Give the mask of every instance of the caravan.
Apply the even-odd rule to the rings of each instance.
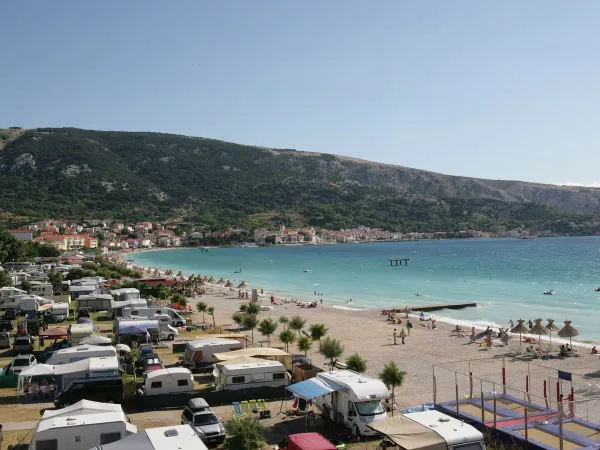
[[[140,317],[148,317],[161,314],[167,314],[171,318],[172,322],[171,324],[176,327],[180,327],[185,326],[186,322],[184,318],[177,312],[174,309],[166,307],[162,308],[158,307],[132,307],[128,308],[124,308],[122,313],[123,317],[137,316]]]
[[[167,368],[148,372],[143,385],[138,392],[139,395],[149,396],[163,394],[188,393],[194,391],[194,380],[190,370],[183,368]]]
[[[108,319],[113,319],[117,317],[123,317],[123,312],[125,308],[147,308],[147,300],[143,299],[131,299],[133,300],[118,301],[112,300],[108,314]]]
[[[77,298],[77,310],[83,309],[91,311],[109,311],[111,308],[111,304],[113,297],[109,294],[92,294],[90,295],[82,295]]]
[[[50,309],[45,311],[44,316],[44,320],[48,323],[56,323],[64,321],[69,318],[69,303],[56,303],[56,302],[52,304]]]
[[[94,328],[93,324],[85,323],[80,324],[74,324],[70,326],[70,343],[72,347],[78,346],[81,340],[85,338],[94,334]]]
[[[56,365],[67,364],[94,357],[116,357],[117,353],[115,347],[109,346],[78,346],[59,350],[56,350],[46,362],[49,365]]]
[[[31,289],[31,294],[41,296],[52,296],[54,293],[53,287],[51,284],[47,283],[41,283],[37,284],[32,284]]]
[[[110,291],[114,301],[119,302],[132,300],[136,300],[141,298],[139,290],[134,288],[124,288],[120,289],[115,289]]]
[[[243,347],[239,341],[223,338],[202,338],[197,340],[189,341],[186,345],[184,355],[184,361],[192,370],[210,367],[213,362],[213,353],[230,352],[236,350],[241,350]]]
[[[215,364],[212,374],[213,378],[212,382],[216,390],[235,390],[258,387],[273,387],[286,386],[290,384],[290,375],[282,363],[275,361],[266,361],[254,358],[244,357],[238,359]]]

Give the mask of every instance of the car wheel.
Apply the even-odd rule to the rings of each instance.
[[[167,339],[171,341],[172,340],[174,340],[175,336],[173,334],[169,334]]]
[[[361,440],[361,436],[360,431],[358,427],[358,426],[355,425],[354,430],[354,434],[358,437],[356,438],[360,441]]]

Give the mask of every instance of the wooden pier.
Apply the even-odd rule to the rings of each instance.
[[[418,311],[429,312],[441,310],[446,309],[461,309],[469,307],[476,307],[478,303],[472,302],[466,302],[464,303],[441,304],[421,305],[409,306],[408,309],[412,311]]]
[[[391,266],[400,266],[404,265],[407,266],[410,259],[408,258],[395,258],[393,259],[389,259],[390,265]]]

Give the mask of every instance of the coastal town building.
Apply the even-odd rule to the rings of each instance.
[[[33,238],[33,232],[27,229],[19,229],[17,230],[7,230],[8,233],[12,235],[15,239],[23,241],[31,241]]]

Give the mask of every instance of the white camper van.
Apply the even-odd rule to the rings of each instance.
[[[123,317],[123,312],[125,308],[147,308],[147,301],[144,299],[131,299],[133,300],[118,301],[112,300],[110,308],[108,312],[108,316],[111,320],[116,317]]]
[[[122,313],[123,317],[135,316],[144,317],[148,317],[161,314],[167,314],[171,318],[172,322],[171,324],[176,327],[180,327],[185,326],[186,322],[185,320],[178,312],[171,308],[166,307],[162,308],[158,307],[133,307],[129,308],[124,308]]]
[[[55,351],[45,363],[49,365],[57,365],[66,364],[94,357],[116,357],[117,353],[115,347],[109,346],[82,346],[84,345],[59,350]]]
[[[50,323],[56,323],[61,322],[69,318],[69,304],[65,302],[66,303],[56,303],[56,302],[52,304],[51,308],[44,313],[44,320]]]
[[[401,448],[410,448],[414,450],[425,450],[434,447],[449,450],[485,450],[484,435],[474,427],[454,418],[435,410],[402,414],[369,424],[369,428],[386,436]]]
[[[213,362],[213,354],[215,353],[230,352],[236,350],[240,350],[244,347],[239,341],[223,338],[202,338],[197,340],[189,341],[186,345],[184,355],[184,362],[192,369],[198,369],[211,366]]]
[[[376,433],[366,425],[376,421],[387,419],[386,409],[380,400],[389,398],[388,389],[382,381],[348,370],[319,372],[316,377],[300,383],[310,383],[314,380],[321,381],[332,387],[333,391],[316,399],[316,403],[321,409],[325,407],[329,410],[331,420],[335,423],[339,423],[351,429],[355,435],[372,435]]]
[[[244,357],[237,360],[231,360],[215,364],[212,374],[213,378],[212,382],[216,390],[235,390],[258,387],[273,387],[286,386],[290,384],[290,375],[284,365],[276,361],[266,361],[253,358]]]
[[[78,346],[80,341],[85,338],[94,334],[94,328],[93,324],[74,324],[70,326],[70,340],[71,346]]]
[[[137,394],[148,396],[162,394],[170,394],[188,392],[194,392],[193,382],[194,382],[193,376],[190,370],[183,368],[167,368],[152,371],[147,374],[143,385]]]
[[[31,450],[87,450],[100,445],[113,443],[137,432],[137,427],[131,424],[119,405],[83,400],[77,403],[61,409],[51,410],[45,410],[42,418],[37,425],[33,435],[30,447]]]
[[[31,294],[41,296],[52,296],[54,292],[53,290],[53,286],[51,284],[47,283],[41,283],[39,284],[33,284],[31,287]]]

